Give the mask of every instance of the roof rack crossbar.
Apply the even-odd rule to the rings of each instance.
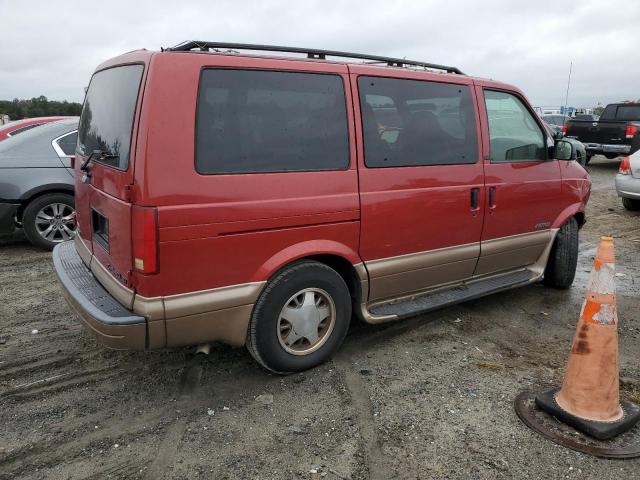
[[[465,75],[458,68],[454,67],[418,61],[388,57],[337,51],[270,45],[249,44],[218,42],[196,41],[187,41],[173,47],[163,49],[163,51],[185,52],[194,50],[207,51],[214,49],[247,50],[305,54],[309,59],[326,59],[327,56],[336,57],[358,59],[382,63],[395,67],[414,66],[444,71],[450,73]]]

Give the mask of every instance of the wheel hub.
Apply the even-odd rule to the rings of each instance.
[[[278,336],[281,346],[289,353],[296,355],[305,355],[311,353],[321,347],[329,337],[335,323],[336,313],[334,302],[329,294],[323,290],[314,288],[302,290],[290,297],[281,311],[278,323]]]
[[[36,216],[35,223],[36,229],[39,235],[50,242],[57,243],[72,239],[75,234],[76,225],[74,219],[74,209],[68,205],[63,203],[53,203],[42,207]]]

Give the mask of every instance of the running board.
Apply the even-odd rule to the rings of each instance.
[[[442,290],[432,293],[428,293],[398,301],[377,305],[370,308],[369,313],[373,318],[398,319],[403,319],[462,302],[470,300],[501,291],[531,283],[540,276],[529,270],[521,270],[516,272],[481,280],[470,282],[462,286],[446,290]]]

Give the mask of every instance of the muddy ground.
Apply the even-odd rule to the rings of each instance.
[[[444,478],[640,478],[640,460],[622,461],[600,460],[558,447],[524,427],[513,412],[513,398],[524,389],[540,390],[560,383],[599,235],[615,236],[618,268],[618,298],[623,396],[640,402],[640,215],[624,211],[612,185],[617,163],[601,158],[589,165],[595,184],[588,210],[588,223],[582,231],[578,275],[573,288],[563,292],[536,285],[470,302],[407,321],[382,327],[354,324],[340,353],[332,361],[311,371],[287,377],[274,376],[259,368],[244,350],[215,346],[208,357],[194,357],[189,349],[131,353],[113,352],[100,347],[72,316],[55,281],[49,254],[32,248],[20,233],[0,238],[0,478],[100,479],[105,478],[177,479],[182,478],[318,478],[337,479]]]

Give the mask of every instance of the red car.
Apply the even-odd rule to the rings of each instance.
[[[458,302],[542,280],[552,287],[569,288],[574,278],[578,249],[578,230],[585,220],[585,206],[590,193],[590,177],[576,159],[573,144],[551,138],[520,89],[502,83],[466,76],[456,68],[400,59],[285,47],[189,42],[160,52],[134,51],[101,64],[91,79],[80,120],[75,174],[78,236],[54,249],[54,266],[70,304],[88,328],[108,347],[119,349],[151,349],[220,341],[237,346],[246,345],[256,360],[271,371],[285,373],[310,368],[328,359],[345,338],[353,314],[371,324],[394,321]],[[304,58],[241,54],[242,49],[304,53]],[[344,61],[327,61],[331,55]]]
[[[73,117],[61,116],[53,116],[51,117],[45,117],[27,118],[11,122],[0,126],[0,141],[1,141],[38,126],[48,123]]]

